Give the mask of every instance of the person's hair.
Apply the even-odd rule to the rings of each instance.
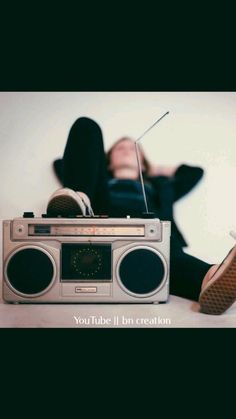
[[[125,136],[115,141],[115,142],[106,153],[107,165],[108,169],[112,175],[112,171],[110,168],[111,156],[112,152],[117,145],[123,141],[128,140],[132,141],[134,144],[134,140],[131,138],[127,136]],[[151,165],[145,154],[141,145],[139,143],[139,150],[142,161],[142,165],[143,167],[142,171],[144,176],[148,176],[151,168]]]

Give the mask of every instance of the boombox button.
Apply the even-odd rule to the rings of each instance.
[[[20,236],[24,234],[25,233],[25,229],[24,225],[17,225],[15,228],[15,230],[16,234]]]
[[[158,230],[156,226],[157,225],[152,224],[154,225],[149,225],[147,228],[147,233],[149,237],[151,236],[155,236],[157,234]]]
[[[75,287],[75,292],[78,293],[96,293],[97,291],[97,287]]]
[[[34,213],[32,212],[24,212],[23,214],[23,218],[34,218]]]

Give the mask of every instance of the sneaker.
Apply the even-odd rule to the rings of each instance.
[[[86,215],[94,215],[90,203],[90,201],[87,195],[81,192],[75,192],[74,190],[67,188],[60,188],[52,194],[49,200],[47,207],[47,215],[54,217],[60,216],[64,217],[81,215],[85,216]]]
[[[223,313],[235,302],[236,298],[236,246],[234,246],[223,261],[219,266],[214,274],[200,294],[199,301],[200,307],[200,311],[207,314],[218,315]]]

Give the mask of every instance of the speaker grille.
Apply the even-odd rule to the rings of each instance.
[[[54,273],[54,269],[53,264],[49,256],[44,252],[40,250],[33,248],[27,248],[29,249],[24,249],[17,252],[11,257],[8,263],[7,270],[7,274],[8,280],[12,287],[17,291],[24,294],[32,295],[40,293],[44,291],[50,284],[53,278]]]
[[[150,250],[144,249],[137,249],[127,253],[123,258],[120,264],[119,269],[119,277],[121,282],[126,289],[132,293],[140,295],[143,294],[148,294],[154,291],[159,287],[163,280],[165,275],[165,268],[162,260],[157,253]]]

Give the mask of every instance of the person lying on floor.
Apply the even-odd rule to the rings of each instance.
[[[47,207],[47,213],[53,216],[73,214],[86,214],[86,210],[91,214],[105,214],[111,217],[140,217],[144,209],[144,205],[134,140],[128,137],[124,137],[115,142],[109,151],[105,154],[102,131],[98,124],[91,119],[84,117],[77,119],[71,127],[62,159],[56,159],[53,163],[54,170],[63,187],[53,193],[49,200]],[[184,164],[174,167],[151,166],[143,151],[140,147],[140,156],[149,209],[160,219],[171,221],[170,260],[170,294],[196,301],[199,301],[201,312],[211,314],[222,314],[236,301],[236,246],[233,247],[220,265],[208,263],[184,252],[187,244],[174,219],[174,203],[192,190],[203,176],[203,169]]]

